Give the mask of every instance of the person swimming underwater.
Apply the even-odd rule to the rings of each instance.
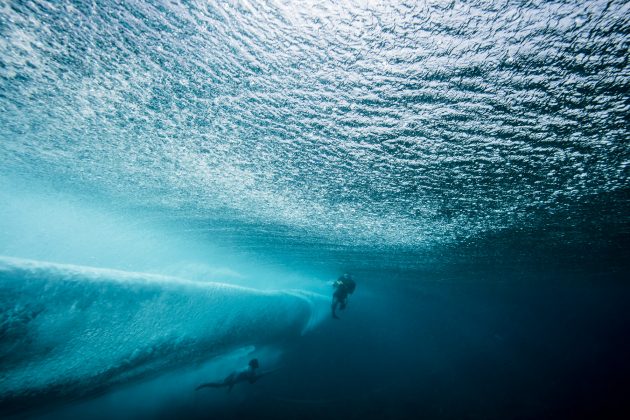
[[[341,310],[345,310],[347,303],[348,295],[353,293],[356,287],[356,284],[352,278],[350,274],[346,273],[344,275],[338,278],[339,279],[332,284],[335,290],[333,294],[333,299],[331,307],[332,311],[332,317],[335,319],[339,319],[336,313],[337,306]]]
[[[237,371],[233,372],[229,375],[221,382],[210,382],[199,385],[195,390],[199,390],[203,388],[218,388],[227,387],[229,392],[231,391],[234,385],[240,382],[249,382],[251,385],[263,376],[264,376],[269,372],[258,374],[255,370],[259,368],[259,361],[255,358],[250,360],[247,367]]]

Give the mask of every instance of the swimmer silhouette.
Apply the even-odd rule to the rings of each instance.
[[[332,313],[332,317],[335,319],[339,319],[336,312],[337,308],[343,310],[347,307],[348,295],[353,293],[356,287],[356,284],[352,278],[350,274],[346,273],[337,280],[337,281],[332,284],[335,290],[333,296],[333,300],[331,305]]]
[[[235,384],[242,382],[248,382],[251,384],[255,383],[257,380],[271,372],[257,373],[256,371],[259,367],[258,360],[254,358],[249,362],[247,367],[233,372],[229,375],[221,382],[212,382],[201,384],[195,390],[199,390],[203,388],[220,388],[227,387],[229,393]]]

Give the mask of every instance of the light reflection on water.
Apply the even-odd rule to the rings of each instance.
[[[516,226],[543,226],[559,222],[570,228],[582,222],[563,217],[581,203],[628,187],[628,4],[624,2],[373,2],[310,2],[299,6],[283,1],[218,3],[192,1],[179,3],[71,2],[5,5],[0,14],[0,94],[0,160],[6,173],[14,177],[56,179],[72,188],[87,188],[123,203],[144,206],[173,217],[236,232],[269,232],[272,237],[286,230],[306,243],[314,241],[337,246],[400,246],[415,250],[462,241]]]

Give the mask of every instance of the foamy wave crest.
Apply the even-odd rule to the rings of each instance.
[[[7,409],[33,403],[92,395],[116,385],[156,375],[166,370],[201,362],[240,346],[265,344],[298,336],[323,319],[325,303],[323,296],[292,291],[262,291],[217,283],[200,283],[154,275],[40,262],[0,257],[0,408]]]

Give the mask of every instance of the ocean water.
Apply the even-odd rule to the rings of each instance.
[[[630,3],[622,1],[181,1],[8,1],[0,1],[0,417],[53,419],[78,418],[496,419],[629,418],[630,381],[630,144]],[[253,384],[239,383],[232,389],[195,389],[200,383],[220,381],[255,357],[266,374]],[[332,282],[345,271],[352,273],[358,285],[339,321],[330,317]]]

